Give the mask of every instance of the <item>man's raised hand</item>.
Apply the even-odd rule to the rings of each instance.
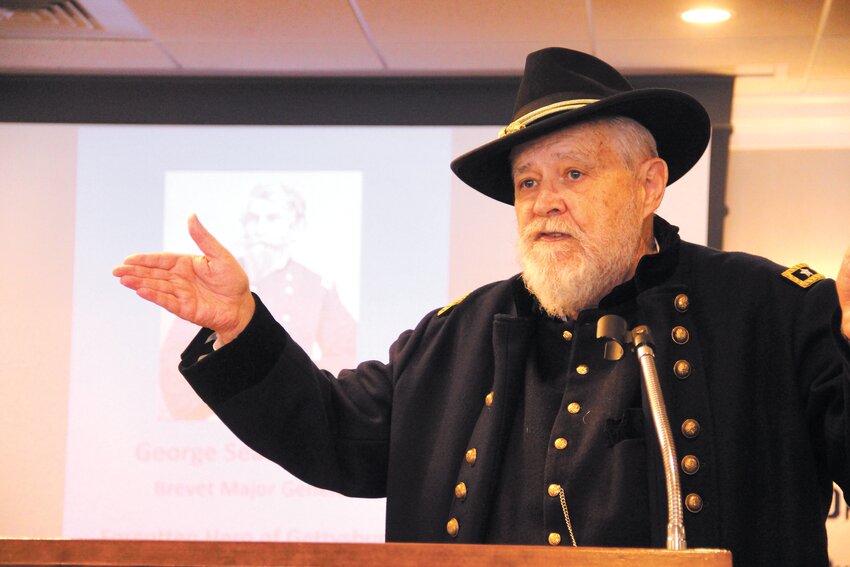
[[[233,340],[247,325],[254,313],[254,299],[250,292],[248,279],[244,271],[230,252],[217,241],[201,224],[196,215],[191,215],[188,225],[190,235],[202,252],[203,256],[167,253],[137,254],[125,258],[124,263],[114,268],[112,274],[120,279],[121,284],[136,291],[137,295],[164,308],[179,317],[201,326],[213,329],[218,335],[217,345],[221,346]]]

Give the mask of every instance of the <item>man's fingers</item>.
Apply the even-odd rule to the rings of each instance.
[[[124,286],[131,289],[136,290],[143,286],[145,280],[141,278],[135,276],[129,275],[122,275],[119,279],[119,283]]]
[[[230,255],[229,251],[201,224],[196,214],[192,214],[189,219],[188,224],[189,233],[191,237],[198,246],[205,256],[211,259],[225,257]]]
[[[122,265],[115,268],[124,268],[128,266],[138,266],[168,270],[174,267],[181,255],[172,253],[143,253],[139,254],[134,254],[125,258]],[[118,275],[113,269],[113,275]]]
[[[126,287],[135,290],[145,288],[174,295],[178,293],[180,287],[175,285],[172,281],[161,279],[155,279],[135,276],[133,275],[120,276],[119,282]]]
[[[175,276],[174,272],[158,267],[150,267],[146,265],[131,265],[123,264],[113,268],[112,274],[117,277],[122,278],[129,276],[146,279],[165,280],[173,280]]]

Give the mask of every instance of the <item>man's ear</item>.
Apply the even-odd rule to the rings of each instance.
[[[668,176],[668,168],[666,162],[660,158],[652,158],[643,163],[641,170],[641,175],[640,179],[644,190],[643,201],[643,219],[651,217],[659,207],[664,196],[667,184]]]

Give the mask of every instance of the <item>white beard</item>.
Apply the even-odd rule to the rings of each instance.
[[[636,202],[630,202],[617,216],[607,232],[595,241],[564,219],[536,219],[527,225],[520,236],[518,246],[525,286],[537,298],[545,312],[551,316],[566,319],[575,319],[580,311],[593,307],[615,287],[624,282],[630,275],[642,246],[641,237],[641,223]],[[572,237],[565,242],[547,242],[534,240],[535,235],[541,231],[566,233]]]
[[[288,245],[273,245],[262,242],[255,242],[247,245],[245,249],[245,255],[241,263],[247,274],[252,282],[262,279],[277,270],[281,269],[286,266],[290,257]]]

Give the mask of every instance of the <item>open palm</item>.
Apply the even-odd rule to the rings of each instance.
[[[119,277],[122,285],[134,290],[141,297],[192,323],[215,330],[221,343],[229,342],[246,326],[253,314],[254,304],[246,274],[231,253],[218,242],[201,224],[194,214],[189,220],[189,233],[204,254],[202,256],[185,254],[163,253],[137,254],[127,257],[122,264],[113,269],[113,275]]]

